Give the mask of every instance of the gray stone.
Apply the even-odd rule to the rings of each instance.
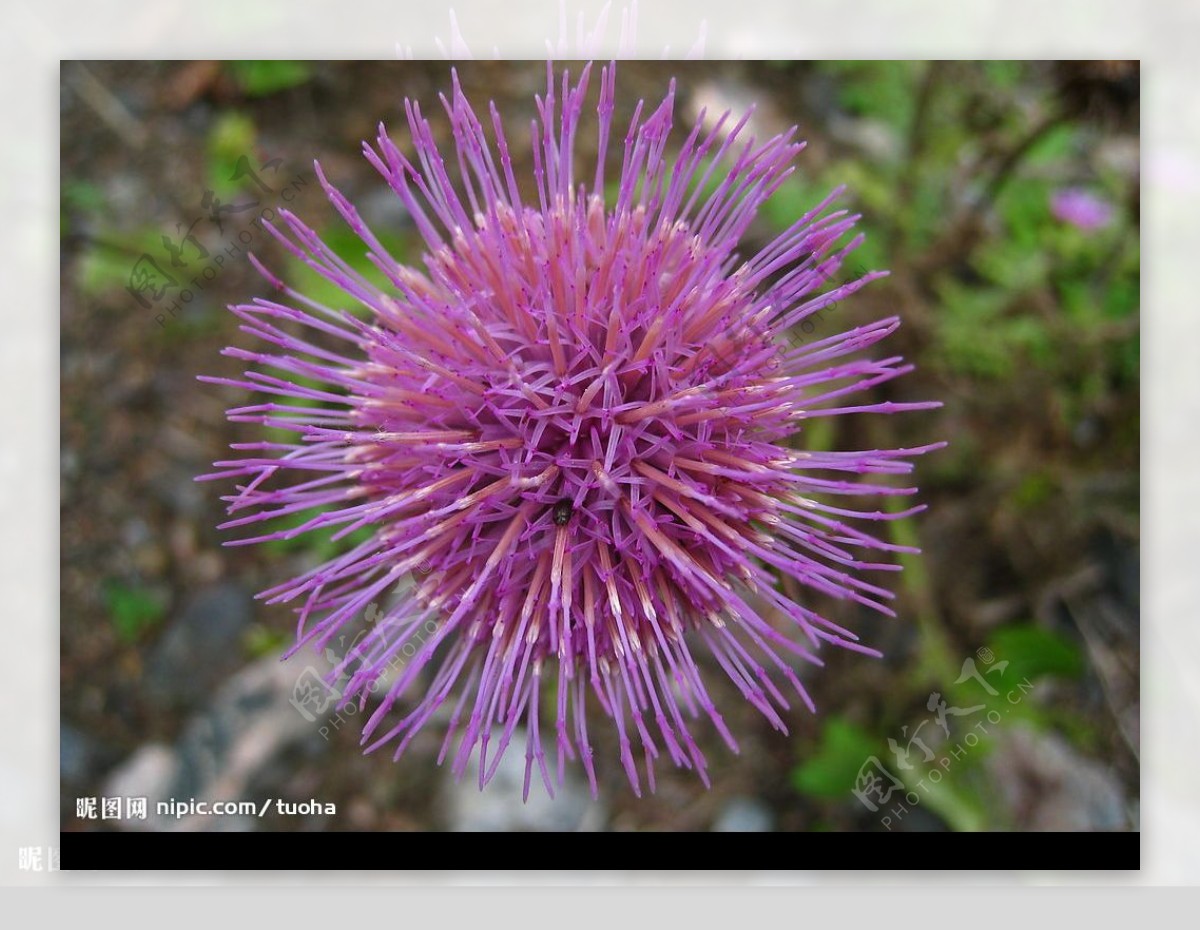
[[[282,663],[277,656],[268,656],[239,672],[221,687],[205,710],[190,719],[175,746],[153,745],[143,747],[111,774],[105,787],[105,796],[147,797],[148,816],[145,821],[125,819],[118,824],[124,828],[164,831],[243,831],[256,829],[259,820],[241,815],[208,816],[197,814],[157,816],[155,811],[158,801],[190,802],[251,801],[260,806],[268,798],[257,795],[256,786],[275,761],[306,739],[323,748],[319,728],[324,718],[308,719],[293,704],[297,682],[305,667],[293,662]]]
[[[894,129],[882,120],[863,118],[838,117],[831,121],[827,127],[831,136],[839,141],[854,147],[875,160],[889,163],[899,157],[902,147],[902,141]]]
[[[570,765],[566,768],[563,787],[556,787],[554,799],[548,796],[536,763],[533,770],[528,801],[523,804],[521,798],[525,774],[525,732],[517,730],[492,779],[482,791],[478,787],[477,755],[472,758],[462,779],[456,781],[448,771],[443,795],[449,830],[463,832],[590,832],[602,829],[607,820],[603,801],[592,801],[587,784]]]
[[[757,798],[742,796],[735,796],[726,801],[717,815],[712,828],[712,832],[771,832],[774,828],[774,817],[769,807]]]
[[[148,487],[155,497],[180,517],[196,520],[202,517],[216,492],[213,484],[200,484],[194,480],[196,472],[192,468],[169,467],[161,473],[150,480]],[[205,463],[198,463],[202,470]]]
[[[365,191],[355,201],[362,220],[377,234],[395,233],[413,227],[412,218],[403,203],[390,187],[375,185],[370,191]]]
[[[240,636],[253,618],[253,599],[246,590],[234,583],[223,583],[200,591],[190,600],[168,627],[151,655],[144,682],[147,693],[156,700],[178,707],[194,706],[210,696],[217,685],[242,662]]]
[[[64,782],[79,783],[85,782],[96,763],[99,752],[95,742],[79,730],[65,723],[60,723],[60,777]]]
[[[1080,754],[1057,734],[1038,732],[1020,725],[1005,733],[986,765],[1005,808],[1014,818],[1012,829],[1022,831],[1106,831],[1131,829],[1129,807],[1120,783],[1109,768]]]
[[[173,818],[157,815],[156,802],[180,797],[173,792],[179,773],[180,763],[177,755],[170,746],[154,743],[141,747],[125,762],[112,772],[106,781],[102,793],[105,798],[146,798],[147,819],[125,818],[114,822],[125,829],[159,831],[171,829]]]

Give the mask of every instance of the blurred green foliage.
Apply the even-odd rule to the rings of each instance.
[[[1136,325],[1111,327],[1114,321],[1136,321],[1141,285],[1135,218],[1119,207],[1129,183],[1104,165],[1087,162],[1098,131],[1079,120],[1066,120],[1027,140],[1033,121],[1027,113],[1033,98],[1043,113],[1052,113],[1056,104],[1028,62],[930,63],[880,62],[818,62],[816,70],[834,83],[836,101],[845,117],[878,127],[890,144],[849,146],[814,174],[789,179],[763,210],[772,229],[781,230],[837,184],[847,184],[850,206],[863,210],[868,238],[854,259],[869,268],[886,267],[919,257],[971,203],[987,196],[988,169],[979,155],[985,138],[999,153],[992,162],[1026,144],[990,203],[981,204],[1000,224],[957,261],[933,268],[928,319],[930,350],[926,360],[946,375],[997,382],[1032,367],[1058,382],[1083,369],[1100,372],[1098,380],[1128,387],[1139,377]],[[1054,190],[1081,182],[1117,206],[1115,222],[1108,229],[1087,233],[1053,217],[1049,206]],[[1088,407],[1066,401],[1068,410]]]
[[[268,655],[278,654],[286,648],[290,641],[290,637],[285,631],[270,628],[256,622],[242,636],[242,649],[247,659],[256,659]]]
[[[301,551],[311,555],[315,561],[324,561],[334,558],[372,537],[373,528],[369,526],[362,527],[337,540],[330,538],[342,527],[336,526],[309,530],[291,537],[272,539],[263,544],[267,550],[277,555]],[[281,516],[269,522],[270,532],[280,532],[297,528],[325,512],[325,508],[313,508]],[[294,440],[294,434],[279,429],[273,438],[276,442],[281,436],[287,436],[289,440]]]
[[[82,293],[93,298],[122,290],[129,285],[133,268],[142,254],[161,255],[163,249],[162,240],[163,234],[160,230],[147,228],[111,238],[98,238],[87,245],[74,269],[75,280]]]
[[[904,321],[926,374],[924,390],[940,382],[965,415],[1025,417],[1062,437],[1056,461],[1045,448],[1024,474],[1011,462],[1001,471],[990,437],[970,431],[950,436],[951,446],[922,464],[922,487],[992,488],[997,507],[1028,519],[1059,501],[1086,460],[1071,444],[1079,423],[1128,409],[1106,446],[1104,467],[1136,467],[1140,289],[1136,171],[1118,170],[1119,156],[1097,154],[1112,130],[1068,111],[1037,62],[821,62],[812,67],[832,90],[839,141],[823,165],[788,181],[762,213],[772,232],[779,232],[838,183],[849,185],[851,208],[862,211],[868,243],[849,261],[894,270],[892,278],[873,286],[888,304],[903,302]],[[877,757],[912,790],[924,767],[905,772],[893,763],[887,740],[931,717],[923,705],[935,689],[949,705],[983,707],[976,716],[999,713],[1005,719],[936,784],[920,789],[921,804],[955,830],[996,829],[1005,825],[983,764],[1010,723],[1067,734],[1076,746],[1091,745],[1095,730],[1075,708],[1036,697],[1044,682],[1078,681],[1088,666],[1078,639],[1030,621],[1003,625],[987,634],[993,695],[972,676],[956,683],[972,650],[957,644],[926,558],[900,555],[905,611],[919,632],[909,675],[889,679],[888,714],[869,730],[837,714],[824,719],[816,742],[801,749],[792,779],[794,789],[827,805],[857,806],[850,790],[863,763]],[[1051,205],[1056,190],[1081,186],[1112,205],[1113,221],[1101,229],[1084,230],[1055,217]],[[920,547],[920,516],[889,523],[889,542]],[[1003,698],[1015,688],[1036,694],[1015,704]],[[904,498],[888,498],[891,510],[905,505]],[[962,727],[951,718],[952,740]]]
[[[130,586],[111,580],[104,588],[105,603],[110,621],[119,639],[124,643],[130,644],[137,641],[143,633],[157,625],[165,616],[168,601],[161,593],[143,588]]]
[[[792,784],[797,790],[812,797],[832,799],[845,799],[860,769],[869,757],[879,755],[884,750],[879,740],[863,728],[841,717],[831,716],[825,721],[815,750],[792,771]]]
[[[913,118],[916,99],[914,88],[923,67],[922,63],[913,61],[885,60],[872,62],[830,61],[821,63],[822,70],[837,79],[838,101],[847,112],[856,116],[879,119],[902,131],[909,126]]]
[[[1075,732],[1078,742],[1088,737],[1071,721],[1029,698],[1046,678],[1077,679],[1085,666],[1079,648],[1066,637],[1029,624],[1015,624],[998,629],[989,641],[992,655],[946,671],[935,694],[950,710],[945,718],[951,734],[944,741],[936,726],[932,691],[924,708],[905,706],[905,716],[893,718],[892,729],[877,735],[842,716],[832,714],[824,720],[814,745],[802,748],[802,759],[792,771],[792,787],[806,796],[827,803],[857,805],[853,792],[859,773],[876,761],[922,799],[920,803],[956,830],[971,831],[999,827],[989,795],[990,789],[983,765],[1001,735],[1017,721],[1033,727],[1055,727]],[[926,761],[920,748],[908,749],[908,760],[917,764],[907,770],[898,764],[896,753],[905,751],[907,739],[919,736],[935,755]],[[927,774],[934,769],[941,775],[935,782]]]
[[[71,219],[74,214],[89,216],[100,214],[106,208],[106,198],[102,189],[96,184],[87,180],[67,178],[63,180],[60,195],[60,235],[65,236],[71,227]]]
[[[349,297],[346,292],[299,259],[288,256],[284,277],[289,285],[313,300],[335,309],[345,310],[363,316],[369,311],[357,301]],[[386,276],[367,254],[367,248],[354,232],[340,221],[319,230],[323,241],[353,269],[375,285],[389,291],[393,289]],[[378,240],[397,262],[406,263],[411,245],[406,236],[381,230],[374,230]]]
[[[1033,680],[1048,676],[1075,678],[1083,673],[1084,661],[1078,645],[1059,634],[1033,625],[1015,625],[1002,628],[994,633],[988,645],[999,659],[1009,662],[1006,680],[1027,678]]]
[[[209,188],[221,199],[232,197],[245,183],[245,179],[233,180],[240,159],[251,157],[255,150],[257,132],[253,119],[246,114],[236,111],[224,111],[216,118],[209,132],[206,147],[207,163],[207,177]]]
[[[239,88],[246,96],[253,97],[265,96],[306,83],[312,77],[312,70],[309,63],[301,61],[279,60],[244,60],[230,62],[226,64]]]

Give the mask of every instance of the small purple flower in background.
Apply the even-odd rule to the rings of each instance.
[[[415,591],[391,607],[334,672],[361,707],[382,681],[385,696],[364,727],[369,750],[394,742],[396,758],[444,705],[442,755],[460,777],[474,754],[485,785],[520,727],[524,732],[527,792],[535,766],[550,792],[568,760],[580,760],[596,793],[598,768],[588,734],[597,709],[617,728],[620,761],[636,792],[661,756],[708,779],[705,760],[689,728],[706,717],[733,750],[738,747],[710,696],[695,650],[706,650],[751,703],[781,732],[792,692],[814,710],[796,671],[826,643],[876,655],[853,634],[779,590],[779,578],[889,614],[889,591],[860,577],[862,571],[899,567],[871,561],[869,550],[898,551],[851,521],[896,519],[923,509],[861,512],[831,503],[846,495],[908,495],[917,490],[863,482],[862,476],[908,474],[912,457],[934,448],[828,452],[803,450],[803,425],[811,418],[928,409],[937,403],[878,403],[851,398],[912,369],[897,356],[876,360],[857,357],[898,328],[895,316],[796,346],[786,340],[787,330],[884,273],[874,272],[820,294],[862,236],[841,244],[858,217],[827,211],[835,192],[748,260],[734,252],[760,207],[793,170],[794,131],[758,144],[728,115],[706,131],[702,115],[672,159],[667,153],[675,89],[643,120],[641,103],[623,137],[613,135],[615,67],[600,69],[596,156],[585,165],[574,156],[592,67],[574,82],[551,71],[532,136],[533,186],[521,185],[494,105],[484,126],[455,81],[446,106],[457,150],[443,157],[417,103],[405,102],[415,154],[407,158],[382,129],[364,153],[406,206],[427,246],[423,270],[398,264],[317,166],[323,189],[390,282],[382,290],[357,273],[293,214],[282,210],[276,236],[288,251],[341,289],[366,318],[312,301],[258,266],[288,302],[263,299],[233,307],[246,332],[278,347],[274,354],[230,348],[225,353],[256,365],[243,379],[206,378],[274,398],[229,411],[230,419],[288,431],[296,438],[236,445],[247,457],[220,462],[211,478],[238,478],[225,529],[319,508],[303,525],[235,541],[239,545],[334,528],[338,537],[368,526],[372,536],[336,558],[259,596],[298,603],[298,643],[323,647],[416,570]],[[623,162],[614,200],[605,204],[605,161],[614,148]]]
[[[1054,192],[1051,198],[1051,211],[1056,219],[1075,226],[1085,232],[1093,232],[1111,225],[1115,212],[1112,203],[1082,188],[1065,188]]]

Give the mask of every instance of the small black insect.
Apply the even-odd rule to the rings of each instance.
[[[573,505],[571,499],[567,498],[562,498],[554,505],[553,512],[553,520],[556,525],[563,526],[569,522],[573,514]]]

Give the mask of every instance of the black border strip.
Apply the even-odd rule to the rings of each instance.
[[[677,854],[653,857],[663,867],[687,868],[689,862],[706,865],[737,862],[739,867],[778,871],[781,867],[831,869],[877,872],[930,869],[971,872],[978,870],[1080,870],[1127,871],[1141,869],[1140,833],[872,833],[820,833],[806,834],[801,845],[793,846],[798,861],[780,862],[754,835],[722,833],[637,833],[636,852]],[[72,871],[111,870],[229,870],[231,861],[256,862],[258,868],[306,870],[321,862],[334,869],[340,862],[361,865],[364,847],[376,833],[334,832],[167,833],[96,831],[61,833],[61,869]],[[557,865],[576,847],[580,864],[595,860],[596,835],[557,834],[552,847]],[[467,862],[491,847],[467,843],[457,849],[453,869],[497,868],[496,862]],[[374,860],[379,867],[387,868],[387,854]]]

